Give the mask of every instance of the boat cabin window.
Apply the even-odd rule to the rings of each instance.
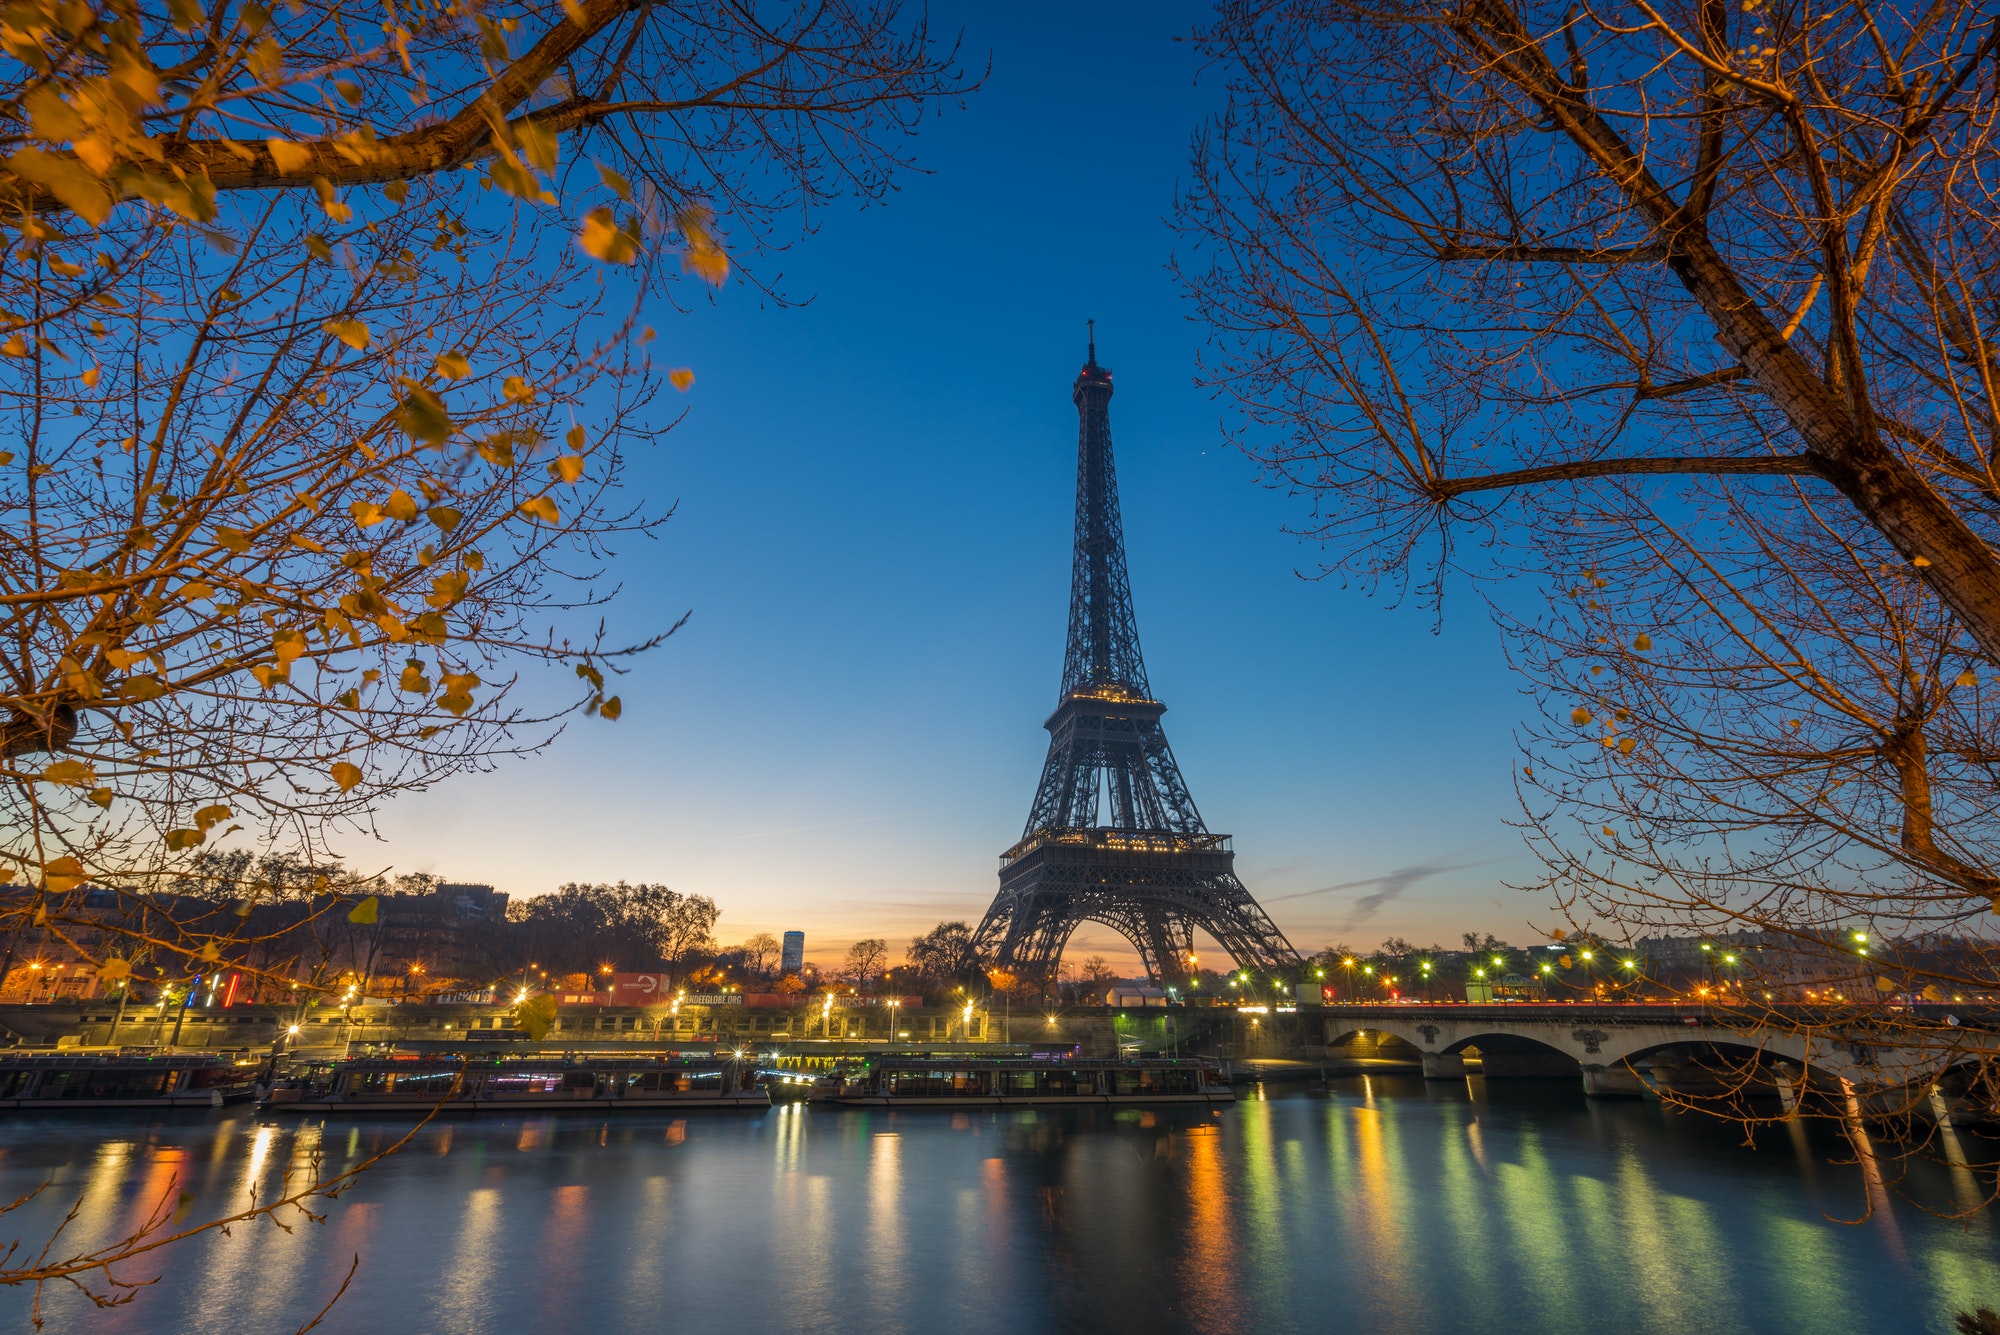
[[[1163,1069],[1122,1070],[1111,1073],[1115,1084],[1115,1092],[1122,1094],[1150,1093],[1155,1094],[1192,1094],[1201,1092],[1200,1073],[1197,1068]]]
[[[76,1069],[45,1071],[36,1097],[47,1099],[122,1099],[155,1097],[173,1091],[182,1073],[175,1070],[156,1070]]]
[[[991,1092],[990,1072],[957,1070],[896,1070],[888,1073],[889,1092],[896,1095],[952,1095],[985,1094]]]
[[[355,1096],[386,1096],[393,1095],[442,1097],[451,1090],[459,1074],[455,1071],[356,1071],[350,1076],[348,1091]]]
[[[1038,1070],[1033,1073],[1036,1079],[1035,1092],[1042,1095],[1069,1096],[1088,1095],[1096,1093],[1096,1074],[1090,1071],[1080,1071],[1068,1068]]]

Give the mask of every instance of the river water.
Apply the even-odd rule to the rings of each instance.
[[[1585,1102],[1568,1084],[1336,1080],[1328,1097],[1261,1088],[1235,1107],[985,1112],[773,1109],[754,1113],[500,1118],[433,1124],[329,1207],[324,1224],[256,1225],[192,1241],[124,1273],[153,1282],[124,1307],[99,1311],[78,1294],[48,1290],[43,1309],[51,1331],[289,1333],[312,1317],[360,1257],[353,1284],[319,1330],[341,1332],[1149,1332],[1949,1332],[1954,1311],[2000,1304],[2000,1241],[1991,1225],[1946,1223],[1907,1198],[1945,1204],[1972,1184],[1944,1169],[1914,1171],[1866,1224],[1842,1224],[1868,1204],[1860,1170],[1828,1162],[1846,1142],[1797,1128],[1771,1128],[1745,1149],[1736,1130],[1648,1103]],[[164,1193],[197,1219],[223,1210],[315,1155],[337,1172],[409,1129],[377,1120],[270,1118],[236,1112],[0,1120],[0,1192],[7,1200],[48,1180],[44,1195],[0,1221],[0,1236],[39,1242],[72,1204],[71,1247],[121,1237]],[[3,1328],[25,1328],[26,1294],[0,1294]]]

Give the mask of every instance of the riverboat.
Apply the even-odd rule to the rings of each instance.
[[[139,1053],[0,1056],[0,1110],[48,1112],[141,1108],[210,1108],[253,1096],[259,1063],[241,1065],[214,1054]]]
[[[728,1058],[682,1056],[620,1059],[567,1056],[493,1058],[485,1054],[465,1061],[438,1057],[347,1059],[298,1067],[274,1084],[260,1106],[266,1111],[301,1113],[423,1113],[435,1108],[442,1114],[586,1111],[590,1112],[769,1107],[771,1095],[757,1082],[755,1069]]]
[[[1052,1104],[1137,1104],[1234,1102],[1234,1091],[1216,1063],[1197,1059],[1153,1058],[1102,1060],[1033,1057],[1012,1059],[886,1058],[872,1062],[863,1070],[835,1073],[814,1090],[814,1100],[848,1106],[998,1106]]]

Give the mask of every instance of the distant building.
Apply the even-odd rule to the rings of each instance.
[[[489,885],[445,882],[429,894],[391,894],[380,898],[380,919],[384,926],[374,973],[393,976],[407,974],[414,963],[432,977],[478,978],[490,969],[489,958],[498,933],[505,923],[509,896]]]
[[[797,973],[802,969],[804,961],[804,934],[800,931],[788,931],[783,934],[780,967],[781,974]]]

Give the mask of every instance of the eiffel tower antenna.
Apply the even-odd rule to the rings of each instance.
[[[1095,360],[1094,321],[1088,321],[1088,357],[1071,390],[1080,420],[1070,619],[1058,705],[1045,724],[1052,741],[1022,838],[1003,854],[998,894],[972,940],[973,959],[1031,977],[1052,978],[1069,937],[1085,920],[1107,924],[1131,941],[1155,981],[1181,983],[1195,970],[1194,932],[1207,932],[1241,967],[1288,971],[1299,966],[1299,955],[1235,876],[1229,836],[1207,831],[1159,724],[1166,708],[1149,690],[1132,607],[1109,426],[1112,374]]]

